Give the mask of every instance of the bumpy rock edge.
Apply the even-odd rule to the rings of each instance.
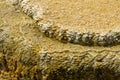
[[[10,71],[12,67],[13,73],[15,70],[15,75],[17,71],[18,76],[23,77],[21,78],[26,79],[35,80],[33,79],[42,80],[66,80],[64,79],[73,80],[97,80],[118,80],[120,79],[119,75],[120,77],[120,51],[104,50],[100,51],[88,50],[90,51],[80,52],[67,50],[63,51],[59,51],[49,52],[43,50],[37,51],[39,50],[36,51],[34,43],[30,41],[25,37],[20,35],[18,36],[14,36],[11,34],[10,33],[10,28],[6,26],[2,27],[4,28],[0,28],[0,62],[1,68],[3,67],[6,71]],[[9,64],[10,63],[12,63],[13,64],[11,68]],[[20,63],[16,65],[16,61]],[[8,51],[5,53],[4,55],[4,51]],[[8,64],[3,64],[4,62]],[[31,76],[31,75],[35,75],[36,76]],[[28,67],[28,69],[25,68]],[[12,77],[7,78],[8,79]],[[10,59],[13,58],[12,60]],[[14,63],[15,60],[15,65]],[[22,65],[22,70],[21,68]],[[12,78],[14,77],[13,75]]]
[[[40,6],[41,5],[35,5],[30,2],[30,0],[16,0],[18,4],[19,4],[22,9],[22,11],[26,13],[27,15],[31,17],[36,21],[39,26],[40,31],[44,33],[47,36],[51,38],[54,38],[60,41],[64,42],[68,42],[76,44],[87,45],[92,45],[103,46],[116,45],[120,44],[120,32],[115,32],[109,31],[109,32],[104,34],[96,33],[92,32],[94,33],[85,33],[74,31],[72,31],[68,29],[64,29],[57,25],[57,23],[55,26],[54,22],[48,21],[44,22],[40,21],[43,20],[42,17],[42,16],[44,12]]]

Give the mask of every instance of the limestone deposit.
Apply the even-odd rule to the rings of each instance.
[[[92,0],[86,1],[79,0],[73,1],[62,1],[64,2],[57,0],[53,1],[49,0],[48,1],[44,0],[38,1],[36,0],[21,0],[23,1],[19,1],[18,3],[22,9],[27,15],[32,17],[36,22],[37,20],[40,29],[46,36],[55,38],[56,39],[60,41],[68,42],[76,44],[89,45],[93,45],[104,46],[115,45],[120,43],[120,34],[119,29],[120,31],[119,24],[119,16],[116,14],[120,11],[118,6],[120,3],[115,1],[108,1],[108,4],[106,4],[106,1],[96,1]],[[111,12],[113,11],[110,10],[114,8],[115,8],[116,11]],[[83,18],[81,17],[77,17],[79,16],[83,16]],[[62,6],[62,5],[66,5],[67,6]],[[85,22],[83,25],[83,21]],[[94,6],[99,5],[96,7]],[[115,7],[113,6],[116,5]],[[90,12],[85,12],[88,11]],[[113,7],[111,7],[112,5]],[[114,16],[113,14],[114,12]],[[92,23],[91,21],[92,19]],[[38,3],[39,2],[39,5]],[[63,11],[65,12],[62,12]],[[108,21],[109,20],[111,21]],[[109,24],[110,23],[112,24]]]
[[[64,1],[58,0],[0,0],[0,80],[120,80],[120,40],[119,17],[119,8],[120,0],[101,0],[100,1],[96,0],[62,0]],[[85,21],[85,23],[82,27],[82,21]]]

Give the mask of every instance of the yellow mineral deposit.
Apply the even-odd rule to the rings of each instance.
[[[41,1],[33,0],[21,0],[19,4],[23,11],[24,12],[29,16],[33,18],[36,22],[38,22],[39,29],[47,36],[51,38],[54,38],[60,41],[64,42],[68,42],[76,44],[85,45],[91,45],[106,46],[119,44],[120,43],[119,20],[119,14],[118,14],[120,10],[119,9],[119,2],[117,1],[99,1],[89,0],[91,1],[81,0],[71,1],[67,0],[63,1],[55,0],[39,0]],[[65,5],[67,6],[64,6]]]
[[[120,7],[120,0],[0,0],[0,80],[120,80],[120,45],[117,43],[120,43],[120,26],[119,28],[120,22],[119,17],[120,11],[119,7]],[[83,45],[78,42],[86,43],[88,45]],[[61,42],[57,40],[66,40],[65,42]],[[94,42],[94,45],[89,46],[89,44]],[[104,47],[107,43],[108,46]],[[71,44],[76,43],[78,44]]]

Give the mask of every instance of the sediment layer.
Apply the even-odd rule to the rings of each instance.
[[[120,41],[120,32],[116,32],[110,31],[107,33],[108,32],[101,33],[92,32],[94,33],[87,32],[89,33],[84,32],[74,31],[73,31],[69,29],[65,29],[65,28],[60,26],[53,22],[49,20],[45,20],[45,21],[44,23],[44,18],[42,18],[42,17],[44,13],[44,11],[43,11],[41,6],[39,5],[41,4],[37,5],[31,2],[34,2],[34,0],[33,1],[25,0],[20,0],[19,3],[19,4],[22,9],[27,15],[32,17],[38,24],[41,32],[42,32],[47,36],[53,38],[54,38],[60,41],[73,43],[75,44],[90,45],[106,46],[113,45],[119,45]]]

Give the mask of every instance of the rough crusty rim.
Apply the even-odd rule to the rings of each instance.
[[[71,51],[67,50],[60,52],[62,51],[49,52],[43,51],[35,52],[37,51],[33,48],[36,46],[32,45],[35,43],[33,43],[24,37],[20,35],[20,37],[16,36],[14,36],[14,37],[9,34],[10,29],[3,28],[2,30],[1,28],[0,34],[1,38],[0,47],[1,48],[6,51],[7,49],[10,53],[11,55],[11,49],[14,56],[15,55],[16,55],[18,59],[23,65],[23,66],[29,65],[27,64],[35,66],[35,64],[38,66],[41,71],[42,75],[41,75],[43,80],[43,77],[47,75],[47,80],[48,79],[51,79],[51,75],[54,75],[53,71],[57,72],[62,68],[64,68],[67,74],[69,72],[74,72],[78,74],[81,77],[78,73],[82,74],[86,77],[83,77],[83,79],[87,77],[86,76],[89,78],[88,74],[92,74],[89,71],[91,68],[93,69],[95,69],[91,71],[96,73],[91,75],[97,77],[94,77],[98,79],[101,78],[96,75],[101,69],[103,74],[101,75],[101,71],[99,75],[102,76],[106,79],[109,79],[105,77],[107,77],[111,77],[117,79],[119,79],[120,71],[120,67],[119,65],[120,61],[119,57],[120,55],[120,51],[104,50],[100,51],[92,50],[87,50],[83,52]],[[46,69],[46,62],[48,61],[52,64],[51,67],[50,67]],[[70,65],[65,63],[71,63]],[[71,77],[70,75],[66,74],[66,75]],[[4,48],[2,47],[1,46],[1,45],[5,47]],[[108,74],[112,74],[109,76]],[[7,56],[9,55],[4,54]],[[4,41],[6,42],[1,42]],[[74,60],[74,64],[73,62]],[[49,64],[48,62],[47,64]],[[45,73],[46,75],[44,75]],[[74,76],[73,74],[72,76]],[[55,77],[57,77],[56,75]],[[103,77],[102,79],[104,79]],[[28,46],[29,45],[31,46]],[[55,55],[56,54],[58,55]],[[55,62],[57,63],[54,63]],[[85,73],[82,73],[83,72]]]
[[[120,44],[120,32],[114,32],[110,31],[110,32],[104,34],[98,33],[85,33],[74,31],[73,31],[66,29],[61,28],[60,26],[51,24],[51,22],[47,21],[49,22],[45,22],[43,23],[39,20],[42,19],[42,14],[43,14],[41,9],[42,9],[39,5],[39,7],[36,5],[31,4],[29,0],[17,0],[19,1],[18,3],[22,9],[23,11],[24,12],[29,16],[33,18],[37,23],[38,21],[37,25],[38,23],[39,28],[46,36],[54,38],[60,41],[68,42],[76,44],[85,45],[92,45],[103,46],[118,45]]]

